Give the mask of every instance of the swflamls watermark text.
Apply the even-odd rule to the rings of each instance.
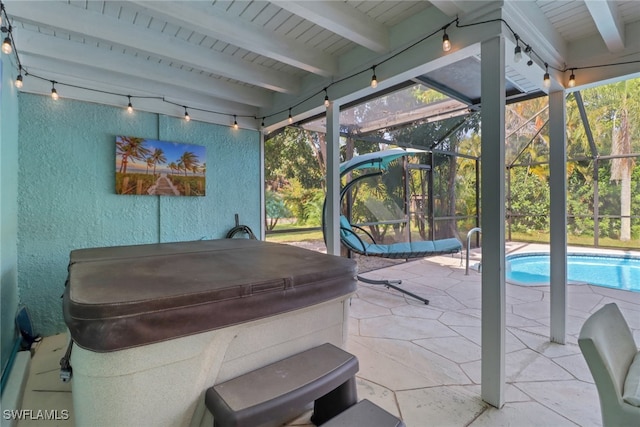
[[[6,420],[59,420],[69,420],[69,410],[43,410],[23,409],[18,410],[3,410],[3,418]]]

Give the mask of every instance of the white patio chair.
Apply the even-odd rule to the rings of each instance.
[[[628,325],[615,302],[605,305],[587,319],[580,332],[578,343],[596,384],[599,396],[603,422],[604,427],[640,426],[640,387],[638,383],[640,376],[640,354]]]

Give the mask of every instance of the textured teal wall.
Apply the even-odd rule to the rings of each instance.
[[[238,212],[242,223],[250,226],[257,235],[260,229],[260,175],[259,132],[234,129],[228,127],[139,112],[130,115],[124,109],[63,99],[54,101],[48,97],[20,93],[19,160],[19,183],[18,280],[21,302],[30,307],[37,330],[47,336],[64,330],[60,296],[63,291],[70,250],[81,248],[220,238],[235,225],[234,213]],[[116,195],[114,181],[116,134],[202,145],[207,147],[207,185],[205,197],[135,196]]]
[[[1,81],[0,86],[0,274],[0,326],[0,334],[1,350],[0,366],[4,369],[12,349],[15,338],[15,327],[14,318],[18,303],[17,270],[17,190],[18,160],[18,103],[17,92],[11,80],[15,77],[14,68],[10,63],[7,55],[1,55],[0,70]]]

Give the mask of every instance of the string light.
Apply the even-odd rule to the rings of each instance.
[[[128,100],[129,100],[127,108],[128,113],[132,114],[133,112],[133,107],[131,101],[131,97],[132,96],[128,95]]]
[[[58,100],[59,98],[59,96],[56,89],[55,88],[55,81],[51,81],[52,85],[51,94],[52,99],[54,100]]]
[[[239,128],[237,121],[237,117],[235,114],[234,117],[233,129],[236,130]]]
[[[524,53],[529,56],[530,56],[531,51],[531,47],[528,45],[526,45]],[[527,62],[527,66],[531,66],[533,65],[533,61],[530,57]]]
[[[327,88],[324,89],[325,94],[324,101],[324,106],[327,108],[329,108],[330,104],[330,101],[328,95]]]
[[[514,50],[514,61],[519,62],[522,58],[522,48],[519,43],[521,40],[511,27],[508,22],[501,18],[466,24],[460,24],[457,17],[444,26],[428,34],[411,44],[387,57],[379,63],[370,68],[373,72],[371,80],[371,87],[376,88],[378,84],[376,73],[376,67],[395,58],[442,31],[443,50],[448,53],[452,46],[447,31],[448,27],[455,23],[456,28],[462,28],[496,22],[502,22],[516,39],[516,46]],[[2,44],[1,50],[6,54],[15,52],[16,60],[18,67],[18,76],[15,81],[16,88],[21,88],[23,83],[22,68],[17,50],[11,36],[11,26],[1,26],[2,33],[8,33]],[[127,96],[129,100],[127,110],[132,111],[131,98],[141,98],[136,96],[125,95],[121,93],[109,92],[57,82],[25,71],[24,76],[30,75],[34,78],[52,82],[51,96],[54,100],[59,98],[55,87],[56,83],[89,91],[105,93],[118,96]],[[570,68],[566,67],[562,69],[551,67],[559,72],[571,71],[568,86],[575,87],[575,78],[574,71],[580,69],[597,68],[640,63],[639,59],[631,61],[619,62]],[[343,81],[356,77],[366,71],[366,69],[345,76],[332,82],[322,90],[325,92],[325,105],[330,104],[328,93],[328,88]],[[533,65],[533,54],[537,57],[539,61],[543,63],[543,58],[523,41],[524,52],[529,58],[527,62],[528,67]],[[288,118],[289,124],[293,124],[292,109],[312,99],[322,92],[318,91],[288,109],[289,113]],[[234,124],[237,124],[237,115],[226,112],[201,109],[195,108],[196,110],[234,118]],[[545,68],[544,81],[544,87],[550,87],[549,65],[544,61]],[[0,0],[0,25],[7,17],[4,5]],[[159,100],[177,106],[181,106],[161,96],[140,97]],[[261,127],[265,127],[265,118],[279,115],[287,110],[284,109],[262,117]],[[185,120],[190,121],[187,106],[183,106],[185,110]],[[257,122],[258,116],[240,116],[244,117],[253,117]]]
[[[265,117],[262,117],[261,126],[263,129],[265,126]]]
[[[375,71],[376,67],[374,66],[373,65],[372,70],[373,74],[371,80],[370,86],[375,89],[377,87],[378,83],[377,77]]]
[[[446,27],[444,28],[443,29],[444,33],[442,39],[442,47],[443,51],[447,52],[451,50],[451,43],[449,39],[449,37],[446,31]]]
[[[575,87],[576,82],[575,79],[574,69],[571,69],[571,74],[569,78],[568,86],[571,87]]]
[[[550,78],[550,76],[548,70],[548,65],[545,61],[545,73],[543,77],[543,84],[545,88],[549,88],[551,83]]]
[[[7,33],[7,35],[4,39],[1,48],[2,52],[6,54],[11,54],[13,50],[12,48],[12,44],[10,36],[12,29],[10,24],[7,26],[2,26],[2,15],[4,14],[6,15],[4,4],[0,2],[0,29],[3,33]]]
[[[22,72],[22,68],[20,65],[19,69],[19,73],[15,81],[15,87],[19,89],[23,87],[23,79]]]
[[[12,48],[12,44],[10,36],[12,29],[10,24],[7,26],[2,26],[2,15],[6,13],[4,4],[0,1],[0,29],[3,33],[7,33],[7,35],[4,39],[1,48],[2,52],[6,54],[11,54],[13,50]]]
[[[2,45],[2,52],[6,54],[11,54],[12,52],[12,44],[9,36],[5,37],[3,42]]]
[[[515,63],[519,63],[522,59],[522,50],[519,44],[519,36],[517,35],[515,35],[516,42],[516,46],[514,50],[514,61]]]
[[[517,64],[518,63],[522,60],[522,50],[520,46],[518,44],[515,48],[514,53],[514,60]]]

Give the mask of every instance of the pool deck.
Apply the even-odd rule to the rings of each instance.
[[[564,345],[549,343],[549,286],[521,286],[506,284],[506,404],[499,410],[486,404],[480,399],[480,275],[473,269],[467,277],[459,255],[435,257],[403,263],[363,274],[371,279],[402,279],[404,288],[430,299],[429,306],[385,287],[360,284],[350,308],[348,350],[359,358],[358,391],[360,399],[368,399],[403,419],[408,427],[435,426],[601,426],[598,396],[589,371],[577,344],[579,330],[586,318],[604,304],[611,302],[617,303],[633,332],[636,343],[640,343],[640,293],[588,285],[568,285],[567,341]],[[23,409],[69,409],[72,417],[67,421],[21,421],[18,426],[73,426],[71,386],[58,380],[59,360],[66,346],[64,335],[44,338],[33,359],[23,403]],[[507,253],[545,251],[547,246],[507,242]],[[570,248],[571,252],[621,253],[599,249]],[[288,425],[308,426],[308,413]],[[479,251],[474,251],[471,257],[474,263],[480,262]],[[131,426],[144,426],[144,422],[133,420]]]

